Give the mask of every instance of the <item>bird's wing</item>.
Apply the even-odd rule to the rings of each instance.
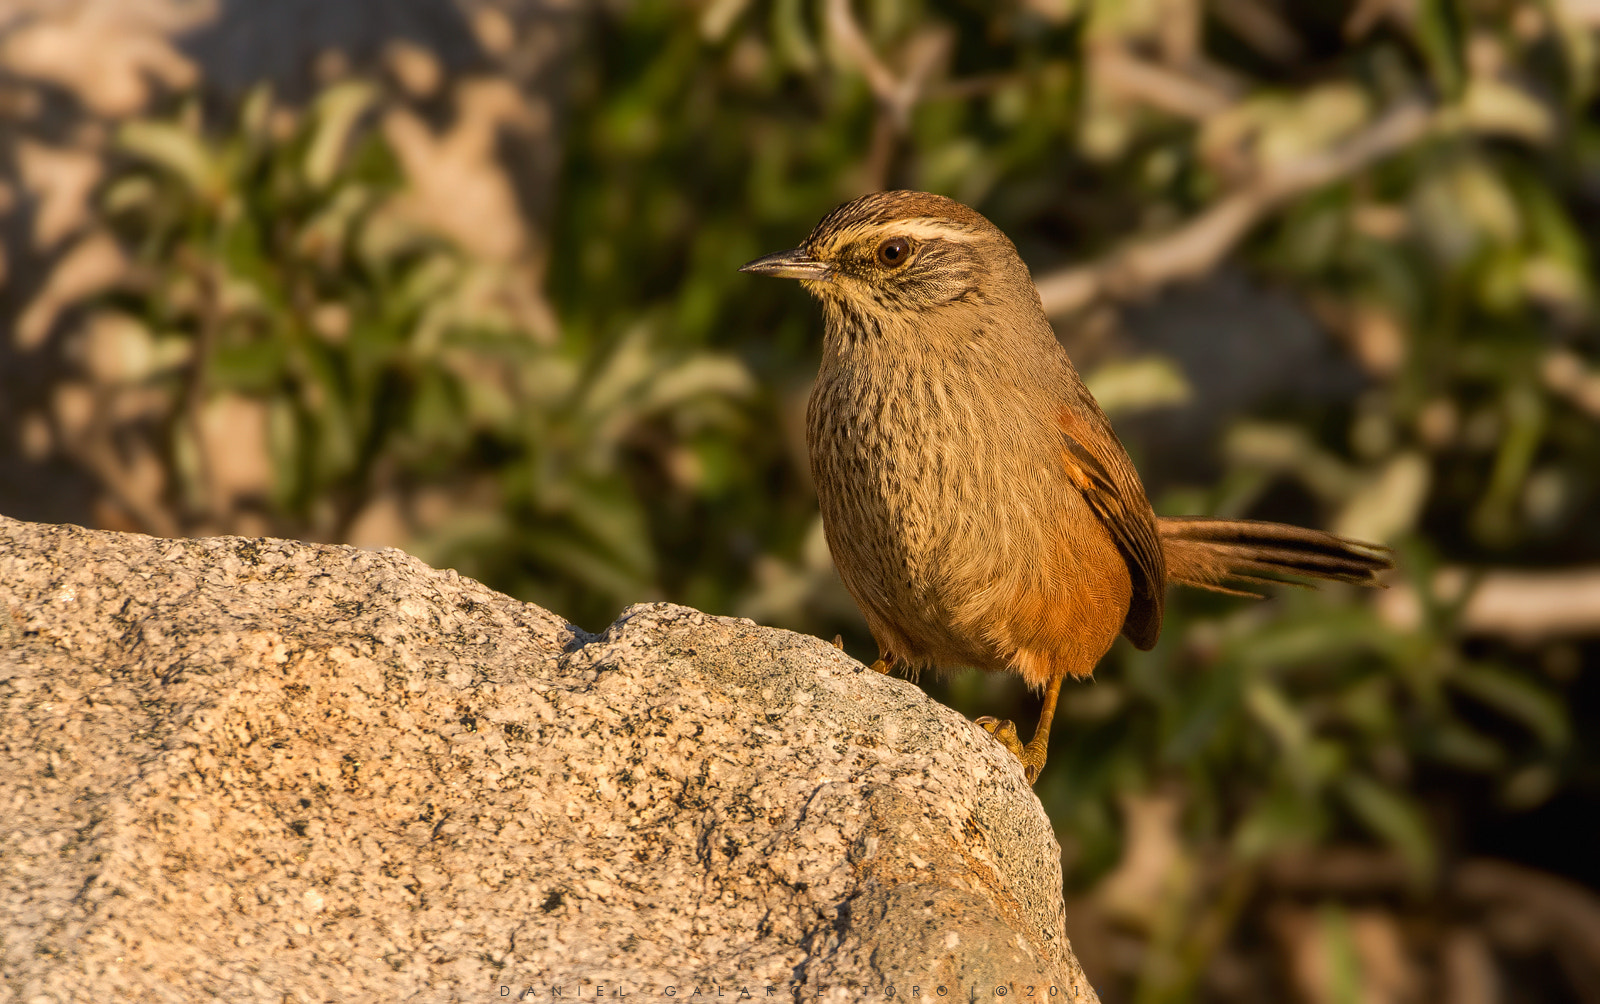
[[[1128,564],[1133,596],[1121,631],[1140,649],[1152,648],[1158,638],[1163,615],[1166,576],[1163,551],[1153,513],[1135,469],[1105,417],[1091,401],[1089,409],[1064,405],[1057,416],[1063,443],[1063,458],[1068,477],[1111,535]]]

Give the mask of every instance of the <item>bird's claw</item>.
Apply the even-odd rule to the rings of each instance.
[[[1015,756],[1020,760],[1025,756],[1025,746],[1021,743],[1015,724],[1008,720],[1001,720],[992,716],[983,716],[974,720],[976,724],[983,728]]]
[[[1024,775],[1030,786],[1036,780],[1043,766],[1043,756],[1021,742],[1016,728],[1013,722],[996,718],[992,716],[982,716],[973,721],[988,732],[1018,760],[1023,769]]]

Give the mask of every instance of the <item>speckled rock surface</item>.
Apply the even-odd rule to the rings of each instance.
[[[817,639],[665,604],[630,607],[601,637],[588,636],[550,613],[399,553],[256,539],[166,540],[0,520],[0,1000],[466,1000],[636,995],[747,990],[755,998],[846,1000],[931,997],[1051,996],[1060,1001],[1094,1001],[1064,933],[1058,848],[1040,807],[1008,756],[986,735],[906,682],[879,676]]]

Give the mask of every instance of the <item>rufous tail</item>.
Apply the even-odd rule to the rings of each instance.
[[[1378,573],[1393,567],[1389,549],[1316,530],[1272,522],[1198,517],[1157,517],[1157,524],[1164,554],[1168,581],[1232,595],[1257,596],[1253,591],[1231,587],[1229,583],[1261,584],[1309,579],[1327,579],[1369,586],[1379,585]]]

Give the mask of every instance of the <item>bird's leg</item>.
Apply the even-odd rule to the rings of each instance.
[[[1012,722],[1000,720],[989,715],[974,720],[1016,757],[1022,765],[1025,777],[1030,785],[1036,781],[1046,761],[1049,735],[1063,677],[1058,676],[1051,679],[1045,693],[1038,723],[1032,740],[1025,746],[1021,743],[1015,726]]]
[[[887,675],[893,668],[897,660],[893,653],[889,653],[880,651],[880,656],[870,667],[872,671]]]

